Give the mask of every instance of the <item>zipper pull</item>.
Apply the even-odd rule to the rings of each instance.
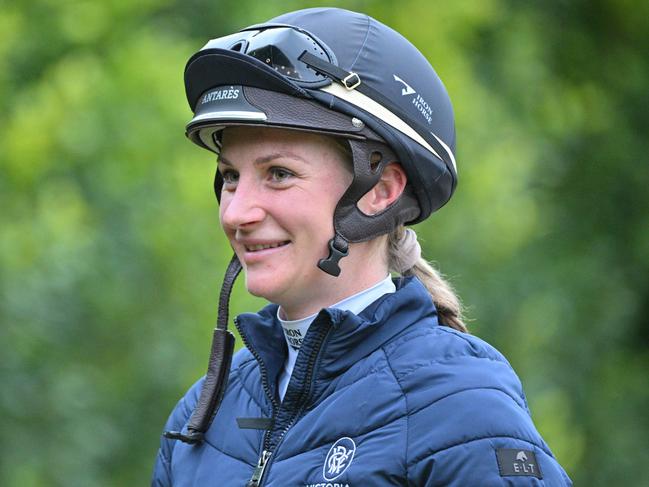
[[[246,487],[257,487],[262,477],[269,458],[271,454],[271,452],[264,450],[255,469],[251,478]]]

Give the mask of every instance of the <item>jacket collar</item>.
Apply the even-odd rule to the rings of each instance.
[[[359,360],[373,352],[407,328],[414,326],[438,326],[437,313],[428,291],[416,277],[404,277],[395,279],[396,292],[384,295],[369,306],[358,315],[345,311],[328,308],[321,310],[316,321],[327,320],[332,329],[321,350],[315,353],[321,353],[318,377],[331,377],[341,374]],[[259,313],[242,314],[237,319],[239,330],[248,346],[253,348],[254,352],[262,362],[268,376],[269,384],[273,390],[276,386],[277,378],[286,358],[287,352],[286,345],[281,326],[277,319],[277,305],[271,304],[262,309]],[[311,327],[304,341],[306,343],[311,332]]]
[[[334,329],[321,362],[321,373],[328,376],[340,374],[357,362],[381,347],[406,329],[415,326],[438,326],[437,313],[428,291],[416,277],[397,278],[395,284],[397,288],[395,293],[385,295],[373,303],[357,316],[352,313],[326,309],[322,311],[330,313]]]

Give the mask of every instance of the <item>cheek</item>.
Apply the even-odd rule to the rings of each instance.
[[[334,207],[339,200],[350,186],[353,180],[353,174],[346,170],[341,169],[331,172],[325,187],[329,188],[329,193],[334,202]]]
[[[328,189],[322,199],[324,208],[325,206],[332,219],[336,207],[351,183],[351,178],[348,182],[345,177],[345,179],[341,181],[340,179],[331,178],[322,186]]]
[[[335,174],[322,179],[318,185],[319,191],[311,195],[307,204],[312,208],[312,220],[318,221],[321,232],[331,236],[333,235],[333,220],[335,209],[339,201],[347,189],[351,181],[351,177],[346,174]]]
[[[222,198],[219,205],[219,225],[221,229],[228,238],[231,238],[231,236],[234,232],[234,229],[233,229],[224,224],[224,213],[227,211],[228,205],[227,199]]]

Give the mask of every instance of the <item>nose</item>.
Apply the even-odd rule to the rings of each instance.
[[[252,181],[247,181],[241,176],[234,190],[224,190],[221,195],[220,210],[221,225],[226,229],[244,229],[262,221],[265,217],[266,213],[263,208],[262,201],[259,190]]]

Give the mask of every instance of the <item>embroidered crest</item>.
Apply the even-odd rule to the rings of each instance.
[[[347,437],[343,437],[336,441],[332,446],[327,454],[323,468],[323,476],[325,480],[332,481],[344,473],[350,465],[353,459],[356,450],[356,446],[353,440]]]

